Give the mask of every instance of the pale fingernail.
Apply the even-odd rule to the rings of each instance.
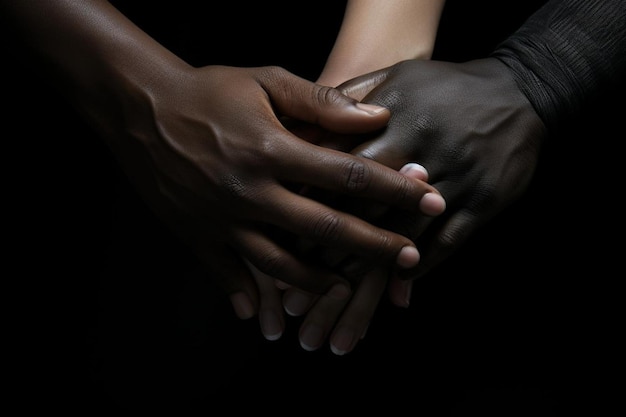
[[[306,323],[300,333],[300,344],[303,349],[309,351],[313,351],[319,349],[323,343],[324,333],[322,328],[316,324],[310,323]]]
[[[418,250],[414,247],[410,246],[404,246],[401,250],[397,257],[396,261],[397,265],[401,267],[406,269],[411,268],[417,265],[419,261],[420,257]]]
[[[252,302],[248,296],[245,292],[237,292],[230,295],[230,300],[236,314],[238,318],[243,319],[248,319],[254,316],[255,314],[254,308]]]
[[[431,192],[425,194],[420,201],[419,206],[421,211],[426,215],[435,216],[439,215],[445,211],[446,205],[445,199],[439,194]]]
[[[342,326],[334,333],[331,339],[330,347],[332,352],[337,355],[343,355],[352,351],[355,345],[356,340],[356,336],[354,331],[350,328],[346,326]]]
[[[279,339],[282,335],[283,331],[283,325],[280,317],[271,310],[261,311],[260,320],[261,330],[265,338],[270,341],[274,341]]]
[[[309,294],[304,293],[299,291],[292,291],[285,295],[283,299],[283,308],[289,315],[294,317],[302,315],[307,312],[311,304],[313,297]]]
[[[420,174],[423,176],[428,177],[428,173],[425,167],[417,163],[408,163],[403,166],[399,171],[401,174],[410,175],[411,173],[415,173]]]
[[[386,110],[386,108],[379,106],[365,103],[357,102],[356,107],[372,115],[376,115]]]

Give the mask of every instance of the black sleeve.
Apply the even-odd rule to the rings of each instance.
[[[626,71],[626,0],[550,0],[534,14],[511,36],[496,48],[492,55],[510,67],[519,86],[529,99],[549,130],[557,130],[566,119],[578,115],[583,106],[594,96],[609,88],[623,84]]]

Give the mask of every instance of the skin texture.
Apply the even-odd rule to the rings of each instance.
[[[305,186],[394,205],[410,211],[419,211],[422,195],[438,192],[431,185],[409,178],[379,163],[315,145],[295,136],[284,127],[280,118],[287,117],[345,134],[371,132],[384,127],[390,115],[385,109],[363,106],[334,89],[318,85],[298,77],[278,67],[242,68],[223,66],[192,67],[160,45],[107,2],[95,0],[77,2],[60,0],[31,6],[23,2],[3,1],[0,5],[15,26],[14,33],[43,65],[50,80],[83,115],[109,146],[138,191],[156,213],[202,261],[232,298],[236,313],[245,319],[257,311],[258,289],[241,257],[245,258],[259,270],[311,292],[342,298],[349,294],[350,282],[330,269],[297,257],[287,244],[296,237],[304,237],[323,246],[344,248],[355,255],[370,257],[384,263],[414,266],[419,256],[411,240],[301,195]]]
[[[401,60],[414,59],[429,59],[433,51],[438,27],[445,0],[419,0],[415,1],[393,0],[382,2],[375,0],[348,0],[340,30],[324,67],[316,82],[323,85],[335,86],[356,76],[389,66]],[[268,340],[277,340],[285,329],[285,311],[292,315],[301,315],[318,296],[280,281],[277,286],[282,289],[292,288],[283,299],[284,305],[275,301],[281,298],[278,290],[269,283],[273,278],[252,268],[261,296],[259,315],[262,332]],[[352,271],[353,285],[369,285],[365,281],[379,282],[382,277],[386,277],[386,265],[377,265],[373,259],[368,265],[361,264],[358,271]],[[306,137],[318,144],[324,133],[300,124],[289,123],[290,128],[299,136]],[[445,200],[422,199],[422,213],[438,215],[445,210]],[[349,151],[353,144],[361,140],[356,136],[344,137],[341,141],[325,142],[324,147]],[[402,284],[394,286],[393,296],[407,304],[410,295],[410,286]],[[361,304],[358,310],[373,310],[379,298],[375,297],[370,300],[354,298],[350,305]],[[307,333],[316,333],[315,327],[307,331],[303,326],[301,344],[306,350],[315,350],[318,346],[317,342],[307,344]],[[344,251],[325,251],[325,257],[330,264],[335,264],[346,255]],[[408,177],[427,181],[427,171],[420,169],[405,172]],[[313,198],[328,200],[328,196],[322,196],[309,190]],[[365,269],[375,269],[370,276],[360,277]],[[303,244],[308,252],[312,251],[311,243]],[[329,315],[337,315],[330,307],[325,310]]]
[[[381,212],[380,207],[370,206],[367,211],[362,205],[353,208],[367,218],[376,218],[383,224],[416,240],[422,256],[417,269],[410,274],[399,271],[366,275],[350,300],[335,301],[293,289],[287,290],[284,301],[286,307],[293,315],[304,315],[300,336],[303,347],[312,350],[320,348],[328,336],[333,352],[340,354],[350,352],[364,333],[380,299],[385,293],[385,282],[389,278],[388,290],[393,304],[407,307],[411,280],[421,277],[453,254],[480,228],[521,197],[529,185],[539,158],[539,151],[547,130],[526,97],[520,92],[506,66],[496,59],[488,58],[462,63],[415,60],[405,61],[383,70],[360,77],[339,87],[348,94],[389,108],[393,115],[388,127],[382,134],[354,147],[351,153],[381,162],[397,170],[409,161],[419,161],[426,169],[428,181],[440,190],[446,201],[446,212],[435,218],[416,217],[393,209]],[[350,207],[350,201],[341,206]]]
[[[479,229],[521,197],[528,187],[536,167],[540,149],[549,128],[552,134],[557,125],[586,115],[579,112],[577,104],[592,101],[599,90],[618,84],[623,67],[623,55],[618,54],[624,36],[623,25],[616,24],[623,15],[623,2],[556,1],[549,2],[508,40],[509,44],[494,51],[512,72],[508,75],[503,64],[493,59],[478,60],[457,66],[444,63],[431,64],[403,63],[393,70],[380,72],[381,80],[371,73],[360,87],[352,83],[343,86],[358,98],[372,91],[368,97],[392,109],[392,120],[379,141],[368,142],[354,149],[355,154],[380,161],[394,167],[399,156],[406,156],[423,164],[430,175],[429,179],[442,193],[448,205],[445,214],[432,219],[400,214],[381,219],[382,225],[399,231],[415,240],[423,255],[416,274],[393,271],[388,287],[392,302],[400,306],[408,306],[412,280],[422,276],[450,257]],[[340,313],[324,315],[324,310],[317,312],[316,296],[290,290],[285,296],[285,307],[294,314],[307,314],[302,328],[317,327],[313,332],[303,331],[301,337],[307,347],[319,347]],[[331,337],[331,349],[342,354],[353,348],[355,338],[364,327],[346,317],[353,309],[346,309]],[[368,216],[362,205],[353,206],[354,212],[370,220],[379,209],[371,210]],[[359,270],[352,261],[343,271],[348,276]],[[368,305],[374,306],[380,294],[373,291]],[[589,45],[608,45],[603,55],[596,52],[601,49]],[[341,329],[344,322],[348,322],[352,328]],[[531,98],[533,107],[524,98],[523,94]],[[338,260],[325,256],[336,265]]]
[[[429,172],[429,182],[437,187],[446,198],[447,208],[445,215],[421,220],[414,216],[398,217],[391,211],[387,222],[413,239],[425,243],[425,250],[418,268],[407,273],[399,272],[403,278],[418,278],[450,256],[479,228],[523,195],[530,183],[536,167],[542,143],[547,133],[544,125],[525,96],[518,89],[507,67],[492,57],[459,64],[433,61],[406,61],[378,73],[374,73],[343,86],[345,92],[355,97],[368,93],[366,101],[389,106],[394,116],[383,134],[374,140],[360,145],[351,152],[355,154],[381,162],[393,168],[399,167],[398,154],[404,160],[418,160]],[[407,97],[399,97],[392,91],[412,91]],[[409,85],[420,86],[411,90]],[[430,232],[424,234],[427,226]]]
[[[375,0],[356,0],[347,2],[341,27],[325,65],[316,82],[323,85],[335,86],[356,76],[374,71],[408,59],[429,59],[433,51],[439,22],[445,1],[441,0],[419,0],[415,1],[393,0],[382,2]],[[271,286],[272,277],[252,268],[261,296],[259,319],[264,336],[269,340],[279,339],[285,329],[285,311],[292,315],[301,315],[312,302],[317,299],[317,295],[289,285],[281,281],[277,282],[278,288]],[[379,282],[382,277],[386,280],[386,266],[377,265],[373,259],[368,265],[363,263],[349,275],[357,286],[368,286],[367,282]],[[312,142],[320,144],[327,133],[291,122],[290,127],[296,135],[306,137]],[[356,136],[345,137],[341,140],[325,141],[322,146],[349,152],[353,145],[363,140]],[[445,202],[440,199],[435,200],[423,199],[421,208],[423,213],[437,215],[445,211]],[[410,296],[410,282],[394,286],[394,298],[404,300],[402,305],[406,305]],[[345,256],[345,252],[326,251],[324,256],[330,264],[335,264]],[[405,172],[408,177],[426,181],[429,175],[422,168]],[[379,297],[373,297],[370,301],[363,299],[358,310],[374,311]],[[302,330],[301,345],[308,350],[315,350],[320,345],[316,341],[312,344],[307,344],[306,330]],[[292,287],[283,299],[284,305],[275,301],[282,298],[278,290]],[[316,199],[328,199],[328,195],[308,191]],[[361,277],[364,269],[374,269],[370,276]],[[312,251],[310,242],[303,245],[308,252]],[[331,308],[324,310],[328,315],[336,315]],[[316,329],[310,329],[310,333],[315,333]],[[359,320],[367,325],[367,320]]]

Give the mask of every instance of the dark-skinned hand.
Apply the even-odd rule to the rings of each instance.
[[[377,161],[397,170],[412,162],[423,165],[426,174],[419,174],[440,191],[446,202],[446,212],[434,217],[416,215],[377,204],[353,203],[342,198],[339,203],[342,208],[396,231],[414,240],[420,250],[421,258],[417,268],[405,271],[383,269],[365,274],[349,300],[333,300],[293,288],[286,289],[283,302],[286,310],[293,315],[305,315],[301,330],[301,342],[306,349],[318,349],[329,336],[332,350],[340,354],[351,351],[365,331],[386,288],[393,304],[408,307],[412,279],[422,276],[454,254],[477,230],[521,197],[529,185],[536,167],[542,142],[546,134],[545,127],[529,102],[517,87],[506,66],[493,57],[463,63],[415,60],[405,61],[388,68],[350,80],[338,88],[352,97],[389,108],[392,116],[387,128],[380,134],[355,146],[351,152],[360,157]],[[346,277],[371,269],[371,262],[354,258],[346,263],[345,253],[326,253],[322,258],[342,267]],[[316,142],[332,148],[344,149],[345,140],[325,135],[316,135]]]
[[[308,291],[342,297],[349,295],[349,282],[329,268],[299,258],[282,239],[298,235],[324,247],[341,249],[357,255],[411,267],[420,257],[413,242],[405,236],[381,228],[300,194],[301,187],[321,188],[328,192],[365,198],[418,212],[423,195],[437,191],[426,183],[408,179],[380,163],[318,146],[292,135],[280,122],[279,117],[286,116],[344,134],[369,132],[382,128],[389,119],[388,110],[361,105],[331,88],[316,85],[278,67],[240,68],[221,66],[192,67],[156,41],[105,0],[60,0],[32,6],[26,2],[0,2],[15,39],[40,67],[40,72],[85,118],[109,146],[125,172],[152,209],[161,217],[204,263],[231,298],[239,316],[248,317],[256,312],[257,289],[243,258],[262,271]]]

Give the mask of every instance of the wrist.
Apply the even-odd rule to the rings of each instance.
[[[330,58],[320,74],[316,81],[319,84],[327,86],[335,87],[349,80],[393,65],[401,61],[414,59],[426,60],[432,58],[433,48],[428,46],[424,46],[420,49],[418,48],[410,53],[387,55],[382,58],[379,54],[376,59],[360,59],[351,60]]]

